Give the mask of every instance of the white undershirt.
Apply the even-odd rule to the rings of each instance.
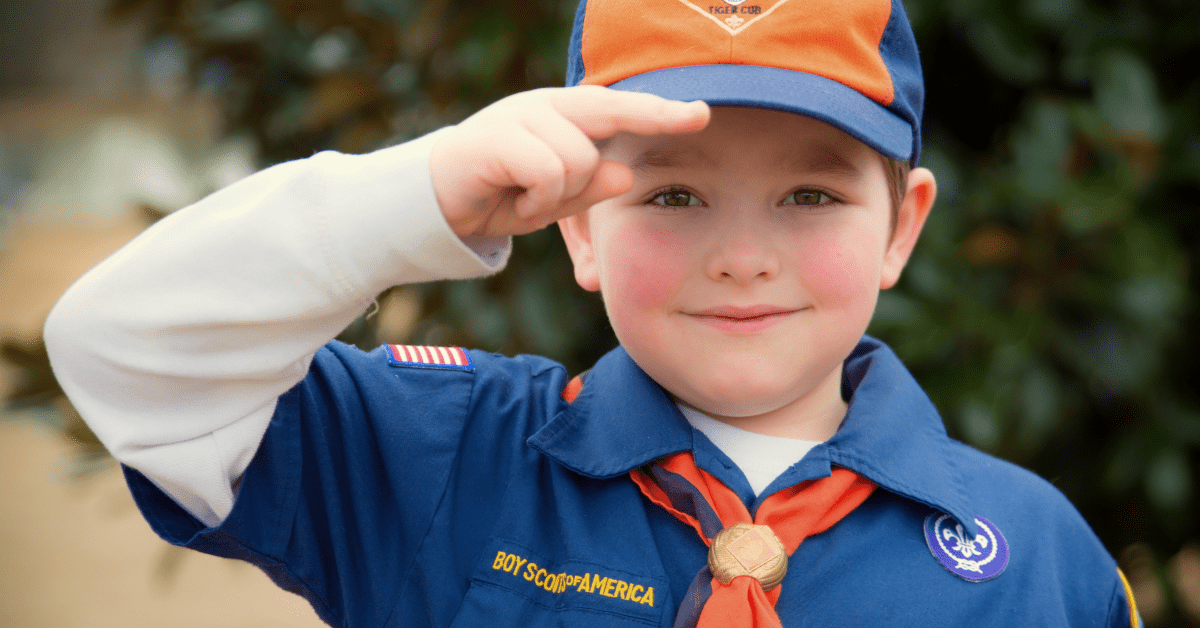
[[[714,419],[692,408],[677,404],[681,412],[691,425],[702,433],[740,468],[757,496],[781,474],[804,457],[814,447],[821,443],[814,441],[765,435],[743,430]]]

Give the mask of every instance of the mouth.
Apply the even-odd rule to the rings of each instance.
[[[755,305],[746,307],[738,306],[721,306],[688,312],[688,315],[702,322],[715,327],[724,331],[737,332],[750,332],[759,331],[784,320],[794,314],[799,312],[804,308],[789,308],[771,305]]]

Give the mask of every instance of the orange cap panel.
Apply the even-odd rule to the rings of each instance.
[[[891,15],[891,0],[746,0],[736,5],[724,0],[589,0],[582,32],[581,52],[585,70],[584,84],[608,85],[641,73],[674,67],[715,64],[740,64],[783,68],[822,76],[844,84],[885,106],[893,100],[892,80],[879,53],[879,43]]]

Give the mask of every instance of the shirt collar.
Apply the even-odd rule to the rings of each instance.
[[[805,480],[829,476],[832,464],[855,471],[885,489],[948,513],[974,533],[974,519],[960,475],[952,460],[951,443],[934,406],[893,352],[879,340],[865,336],[844,364],[844,383],[851,392],[848,414],[834,437],[815,448],[799,463],[783,474],[763,496]],[[571,470],[588,477],[607,478],[622,475],[660,457],[695,447],[692,430],[667,394],[635,364],[620,346],[602,358],[587,374],[585,384],[577,398],[528,439],[528,444]]]
[[[575,400],[528,439],[528,444],[576,472],[589,477],[606,478],[621,475],[665,455],[691,449],[693,445],[692,431],[664,390],[639,368],[622,347],[617,347],[598,361],[587,373],[584,385]]]

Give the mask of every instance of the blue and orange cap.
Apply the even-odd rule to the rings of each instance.
[[[711,105],[760,107],[798,113],[829,123],[891,158],[916,164],[921,148],[920,126],[924,97],[923,78],[915,39],[900,0],[581,0],[577,13],[569,51],[567,85],[592,84],[627,91],[645,92],[680,101],[704,100]]]

